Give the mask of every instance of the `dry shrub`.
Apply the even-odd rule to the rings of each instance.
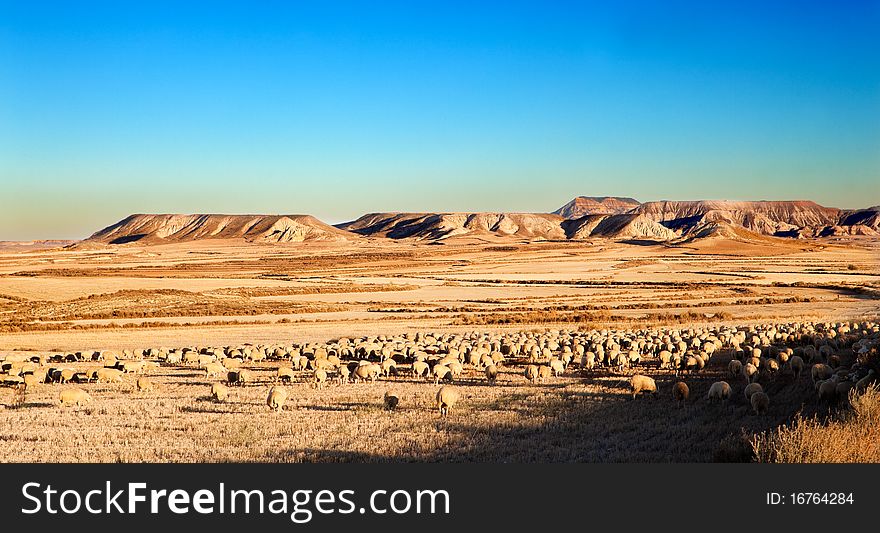
[[[777,463],[875,463],[880,457],[880,388],[875,386],[868,389],[861,394],[850,394],[850,401],[852,409],[844,412],[838,417],[823,423],[816,418],[797,417],[790,426],[784,426],[772,431],[757,434],[751,441],[752,447],[759,462]]]
[[[753,449],[747,433],[743,430],[738,434],[730,434],[721,440],[713,455],[713,462],[732,463],[745,463],[754,461],[755,457]]]

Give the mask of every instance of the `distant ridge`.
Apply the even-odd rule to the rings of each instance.
[[[477,212],[418,213],[398,212],[366,214],[353,221],[331,226],[309,215],[143,214],[132,215],[95,233],[87,239],[70,245],[75,248],[130,244],[147,245],[188,242],[210,239],[238,239],[246,242],[267,244],[318,241],[352,241],[364,238],[378,238],[435,241],[463,237],[541,241],[598,239],[662,241],[674,243],[706,239],[729,239],[743,241],[764,241],[767,237],[812,238],[855,236],[880,237],[880,207],[850,210],[825,207],[811,201],[727,201],[723,200],[638,202],[632,198],[579,196],[553,213]]]
[[[331,241],[348,240],[356,236],[324,223],[309,215],[273,215],[171,214],[135,214],[95,233],[83,242],[111,244],[125,244],[129,243],[154,244],[192,241],[206,239],[243,239],[248,242],[277,243],[313,241]]]
[[[626,214],[638,215],[654,221],[686,238],[699,238],[710,235],[722,235],[728,238],[746,239],[751,235],[807,238],[840,235],[880,235],[880,216],[876,207],[860,210],[847,210],[825,207],[811,201],[746,201],[702,200],[698,201],[651,201],[633,206]],[[591,197],[576,198],[555,212],[576,212],[575,206],[580,205],[589,210]],[[575,216],[569,216],[570,220],[580,218]],[[737,231],[738,226],[747,231]]]

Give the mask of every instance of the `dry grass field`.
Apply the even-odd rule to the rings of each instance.
[[[775,323],[877,320],[880,294],[880,246],[876,240],[808,241],[774,239],[770,243],[742,245],[713,240],[678,246],[641,242],[590,241],[527,243],[461,238],[432,244],[369,238],[357,243],[252,244],[222,240],[166,245],[0,251],[0,358],[156,348],[295,344],[421,332],[506,334],[568,330],[716,327]],[[0,387],[0,461],[322,461],[674,462],[754,460],[750,441],[802,417],[825,427],[844,412],[820,403],[809,374],[758,379],[772,400],[767,414],[755,415],[742,393],[746,383],[727,376],[733,350],[721,349],[702,371],[677,378],[672,370],[649,368],[661,391],[631,399],[628,380],[634,369],[568,367],[562,375],[532,384],[523,374],[524,358],[506,360],[495,385],[487,385],[482,370],[466,367],[455,383],[463,396],[447,418],[437,415],[434,381],[411,378],[402,363],[400,375],[369,382],[312,387],[312,370],[296,371],[285,408],[279,414],[267,408],[266,397],[281,361],[245,362],[257,381],[232,388],[227,402],[212,401],[210,386],[223,378],[206,376],[197,364],[165,364],[146,372],[156,388],[150,392],[138,392],[133,374],[125,374],[122,383],[82,383],[94,401],[82,407],[58,407],[59,391],[74,385],[37,383],[22,395],[12,387]],[[733,388],[731,399],[721,406],[705,401],[710,384],[728,378]],[[685,379],[692,393],[680,407],[669,392],[676,379]],[[398,410],[384,410],[382,396],[391,388],[401,397]],[[845,365],[856,358],[846,346],[837,354]],[[58,365],[78,370],[96,366],[92,361]]]

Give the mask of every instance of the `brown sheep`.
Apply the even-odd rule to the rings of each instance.
[[[384,403],[385,409],[390,410],[395,410],[399,403],[400,399],[399,394],[395,391],[386,391],[384,395]]]
[[[743,367],[742,363],[738,360],[732,359],[728,366],[729,373],[733,379],[743,376]]]
[[[460,393],[458,389],[452,386],[446,385],[439,389],[436,396],[437,406],[440,412],[441,417],[448,415],[450,410],[453,408],[460,398]]]
[[[679,381],[674,384],[673,387],[672,392],[674,400],[679,403],[679,406],[682,406],[687,400],[689,396],[689,388],[686,383]]]
[[[769,398],[767,394],[761,391],[760,392],[756,392],[751,396],[750,401],[753,410],[756,415],[761,415],[766,413],[769,407]]]
[[[745,400],[750,401],[752,395],[758,392],[763,392],[763,389],[761,385],[757,383],[750,383],[745,387],[744,392]]]
[[[488,383],[493,384],[496,382],[498,374],[498,368],[493,364],[486,366],[485,371],[485,375]]]
[[[804,367],[804,363],[803,359],[799,356],[793,356],[788,360],[788,365],[794,375],[797,380],[803,371]]]

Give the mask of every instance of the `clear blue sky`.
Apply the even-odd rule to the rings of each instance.
[[[51,2],[0,2],[0,239],[80,238],[133,212],[308,213],[334,223],[371,211],[553,210],[576,195],[622,195],[642,199],[810,199],[839,208],[880,205],[880,2],[665,1],[651,2],[330,2]]]

